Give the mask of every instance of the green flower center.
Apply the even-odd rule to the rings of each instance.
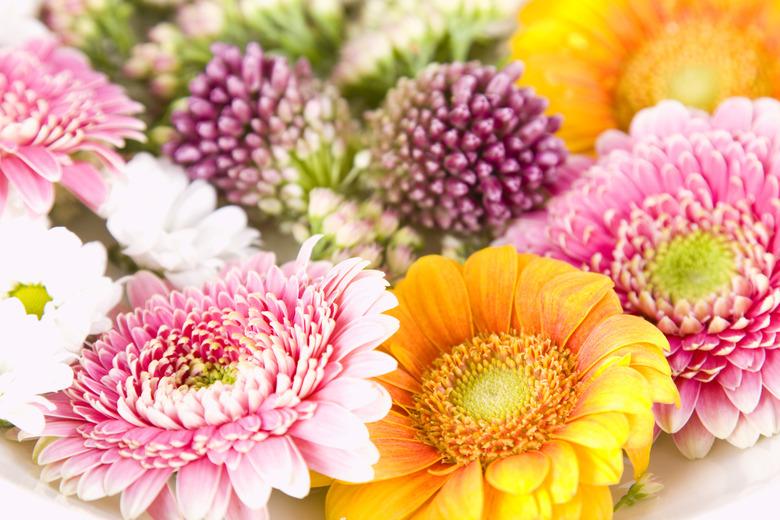
[[[18,284],[14,289],[9,292],[9,297],[16,298],[22,302],[27,314],[34,315],[41,319],[44,312],[45,307],[48,302],[53,301],[51,297],[44,286],[39,284]]]
[[[191,388],[198,389],[210,386],[219,381],[226,385],[235,383],[237,374],[236,366],[230,365],[222,365],[211,362],[204,362],[200,360],[192,361],[187,379],[183,383]]]
[[[451,398],[454,403],[461,406],[469,415],[475,418],[489,420],[506,418],[515,413],[525,405],[528,397],[528,384],[525,376],[521,370],[507,367],[494,360],[488,365],[481,364],[474,367],[472,372],[465,373],[455,386]]]
[[[725,237],[707,232],[696,231],[690,234],[676,237],[658,248],[648,266],[649,281],[655,290],[668,297],[674,302],[684,299],[689,300],[696,300],[727,287],[735,271],[735,262],[734,253]]]

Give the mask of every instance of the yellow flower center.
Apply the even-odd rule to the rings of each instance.
[[[576,402],[578,391],[576,362],[569,350],[559,348],[548,339],[533,335],[501,333],[479,335],[455,347],[451,351],[440,356],[422,378],[422,390],[414,398],[415,404],[410,413],[422,441],[438,449],[448,463],[463,463],[479,460],[485,463],[540,447],[548,438],[550,432],[563,423]]]
[[[722,235],[699,231],[695,231],[686,235],[681,235],[658,247],[647,267],[647,275],[653,289],[674,302],[682,299],[696,300],[728,287],[735,272],[735,256],[728,240]]]
[[[27,313],[28,314],[37,316],[40,320],[43,315],[45,307],[48,302],[52,301],[51,297],[44,286],[39,284],[19,284],[7,294],[11,297],[16,298],[21,301]]]
[[[700,22],[692,22],[682,25],[672,24],[642,46],[628,61],[620,75],[615,94],[615,105],[618,122],[623,129],[627,128],[636,112],[643,108],[652,106],[664,99],[676,99],[689,106],[711,111],[725,98],[740,95],[754,98],[771,94],[776,65],[758,36],[747,28]]]

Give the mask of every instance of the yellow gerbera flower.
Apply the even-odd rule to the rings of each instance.
[[[726,98],[738,95],[750,97],[780,96],[780,0],[532,0],[519,14],[520,27],[512,41],[513,57],[527,62],[527,70],[522,80],[550,99],[550,112],[564,114],[565,120],[560,134],[574,152],[591,150],[595,140],[604,130],[614,128],[626,129],[635,113],[664,99],[676,99],[688,105],[710,111]]]
[[[372,483],[357,485],[334,483],[327,496],[326,511],[328,520],[479,519],[592,518],[602,520],[612,516],[612,501],[608,486],[618,482],[623,471],[623,449],[633,463],[636,476],[646,471],[653,435],[653,402],[674,403],[679,398],[663,353],[669,346],[663,334],[643,319],[624,314],[609,277],[580,271],[558,260],[517,253],[511,246],[484,249],[470,257],[463,266],[445,257],[427,256],[414,263],[396,291],[401,306],[393,311],[401,327],[385,347],[397,358],[401,368],[381,379],[393,396],[394,408],[385,419],[368,427],[381,456]]]

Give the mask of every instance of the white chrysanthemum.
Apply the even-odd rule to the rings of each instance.
[[[111,326],[111,319],[107,316],[121,298],[121,287],[105,275],[107,257],[105,247],[97,242],[83,244],[76,235],[64,228],[47,229],[42,223],[19,219],[0,223],[0,242],[3,246],[3,252],[0,256],[0,301],[11,299],[19,301],[30,315],[34,316],[40,327],[50,327],[56,330],[62,348],[75,354],[79,352],[87,336],[105,331]],[[5,341],[6,332],[0,328],[0,341]],[[0,350],[8,347],[2,344]]]
[[[123,248],[123,253],[130,257],[138,266],[161,273],[176,287],[197,286],[215,275],[229,262],[252,254],[259,239],[259,231],[248,227],[246,212],[237,206],[228,206],[217,209],[217,195],[215,189],[205,181],[197,180],[191,183],[183,170],[164,159],[158,159],[148,154],[138,154],[127,164],[124,179],[117,180],[101,213],[107,220],[108,230]]]
[[[41,435],[45,422],[41,407],[53,409],[52,404],[41,395],[47,393],[62,390],[70,386],[73,376],[72,370],[67,362],[75,356],[68,353],[58,330],[50,320],[39,320],[37,316],[28,313],[21,301],[15,298],[0,299],[0,328],[2,335],[0,342],[0,420],[13,424],[28,435]]]
[[[0,35],[0,47],[16,45],[30,38],[44,36],[49,32],[43,23],[37,19],[37,15],[40,9],[41,4],[41,0],[0,0]]]

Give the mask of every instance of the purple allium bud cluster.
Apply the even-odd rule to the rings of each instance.
[[[248,44],[245,54],[238,47],[215,43],[212,58],[203,72],[190,83],[190,95],[185,108],[175,111],[171,119],[177,135],[163,149],[175,162],[185,167],[192,178],[209,180],[222,189],[230,202],[257,207],[267,215],[298,215],[305,211],[307,191],[318,186],[337,186],[351,166],[350,148],[347,141],[354,132],[348,107],[332,87],[320,83],[313,75],[307,62],[303,59],[292,66],[285,58],[266,54],[256,43]]]
[[[557,170],[566,160],[565,145],[554,135],[561,123],[560,117],[544,115],[547,102],[529,89],[515,86],[522,72],[522,64],[515,63],[500,71],[476,62],[431,65],[414,79],[402,79],[389,93],[381,107],[367,116],[373,133],[371,146],[373,178],[387,204],[398,210],[402,216],[424,227],[464,233],[501,228],[514,218],[541,205],[555,185]]]

